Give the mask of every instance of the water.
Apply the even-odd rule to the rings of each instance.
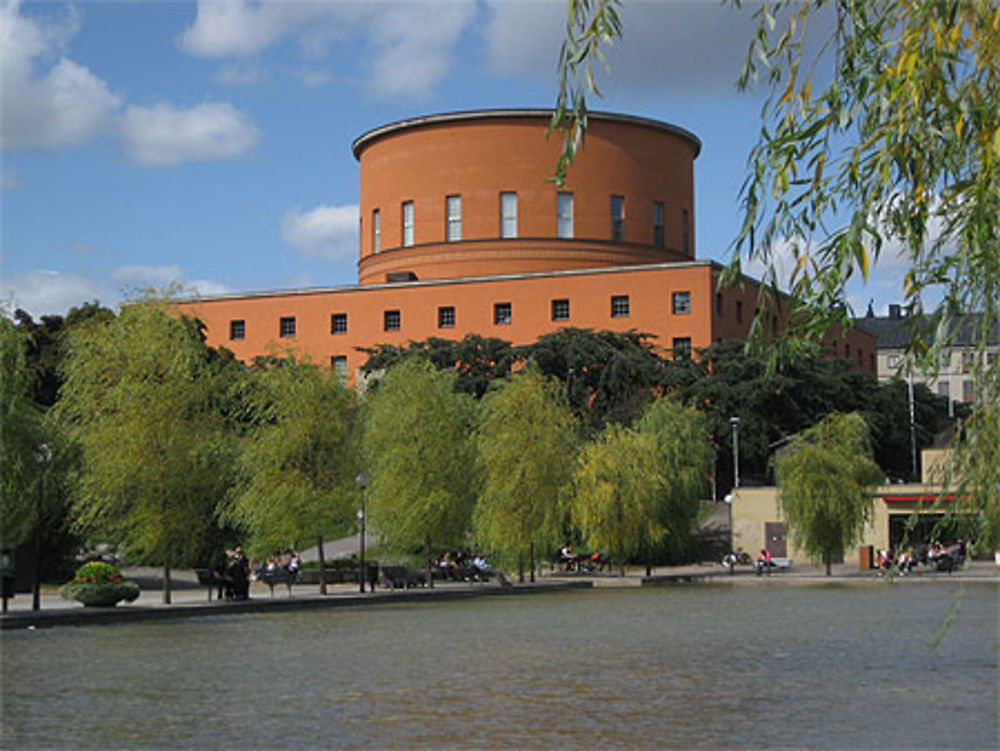
[[[996,748],[998,744],[998,586],[971,584],[959,601],[959,614],[936,649],[927,646],[955,603],[955,585],[917,583],[892,586],[719,586],[585,591],[379,607],[4,633],[2,647],[4,748],[581,748]]]

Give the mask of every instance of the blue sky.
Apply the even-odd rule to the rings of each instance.
[[[2,173],[0,177],[1,300],[37,315],[59,313],[91,299],[114,306],[136,289],[178,282],[203,294],[346,284],[356,281],[358,168],[349,147],[357,136],[386,122],[428,113],[495,107],[550,107],[556,96],[555,66],[566,12],[562,0],[459,0],[262,2],[258,0],[202,0],[198,2],[0,2],[0,71],[2,75]],[[759,129],[760,96],[737,93],[733,85],[752,32],[750,14],[712,1],[625,2],[625,40],[612,51],[612,69],[593,108],[657,118],[693,131],[704,145],[695,166],[697,255],[726,261],[739,222],[738,197],[747,157]],[[851,298],[861,314],[870,297],[882,311],[899,288],[894,264],[885,263],[867,290],[858,290]]]

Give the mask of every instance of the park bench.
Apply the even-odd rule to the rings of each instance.
[[[292,593],[292,585],[297,581],[298,575],[298,571],[291,571],[285,568],[277,568],[279,569],[268,571],[261,571],[257,576],[257,581],[268,585],[272,599],[274,595],[274,587],[278,584],[284,584],[287,586],[289,597]]]
[[[419,572],[407,566],[382,566],[380,580],[382,588],[395,589],[403,589],[421,586],[426,586],[426,576],[423,572]]]

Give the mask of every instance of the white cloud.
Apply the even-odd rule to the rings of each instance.
[[[0,5],[0,135],[3,148],[56,148],[78,145],[110,131],[121,105],[121,98],[110,91],[106,83],[85,67],[62,55],[65,44],[78,28],[76,16],[70,13],[62,20],[46,24],[20,15],[20,3],[13,2]]]
[[[17,274],[4,278],[1,298],[11,301],[11,309],[23,308],[36,319],[43,315],[56,314],[64,315],[70,308],[87,302],[98,301],[106,305],[115,297],[108,286],[88,277],[76,274],[53,271],[38,270]]]
[[[750,0],[740,8],[713,0],[697,2],[626,2],[620,8],[624,37],[603,48],[609,60],[610,72],[606,73],[594,62],[601,90],[650,99],[672,94],[685,99],[732,95],[755,29],[754,12],[759,4]],[[519,76],[554,83],[559,49],[565,34],[566,6],[564,2],[512,2],[508,0],[487,0],[488,18],[485,30],[488,65],[493,73]],[[821,34],[828,29],[831,15],[827,13],[810,19],[810,27]]]
[[[214,295],[233,291],[227,285],[208,280],[185,281],[183,272],[178,266],[123,266],[112,269],[107,278],[101,279],[79,274],[45,270],[36,270],[5,277],[0,292],[0,301],[10,302],[10,311],[21,307],[35,318],[52,314],[65,315],[72,307],[96,300],[106,307],[113,307],[147,289],[162,290],[173,288],[178,295],[189,294]]]
[[[414,3],[400,1],[360,3],[330,2],[278,2],[271,0],[200,0],[195,20],[178,38],[178,45],[188,53],[208,58],[245,60],[257,56],[288,38],[295,38],[304,57],[317,58],[326,55],[335,43],[353,44],[360,39],[364,50],[360,62],[367,75],[364,87],[376,97],[427,97],[452,68],[454,48],[463,32],[471,26],[477,15],[477,0],[439,0]],[[302,83],[311,87],[326,80],[315,76],[305,76]]]
[[[392,7],[372,23],[372,35],[367,66],[370,71],[370,89],[378,96],[424,98],[430,95],[433,89],[447,74],[453,62],[452,52],[462,32],[473,19],[476,7],[473,2],[455,2],[439,3],[432,8],[425,5]]]
[[[256,145],[260,135],[249,117],[227,103],[212,102],[185,109],[163,104],[150,107],[129,106],[125,113],[122,126],[122,136],[126,152],[133,161],[146,166],[167,166],[189,161],[200,161],[238,157]]]
[[[339,206],[319,206],[308,211],[292,210],[286,212],[281,223],[281,234],[285,243],[302,251],[305,255],[326,259],[335,260],[351,257],[356,253],[359,216],[359,206],[355,204]]]
[[[262,68],[255,61],[240,60],[223,66],[215,76],[215,80],[220,83],[237,86],[249,86],[261,82],[266,76]]]

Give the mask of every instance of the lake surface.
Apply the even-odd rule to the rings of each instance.
[[[700,586],[586,591],[93,627],[5,632],[2,639],[3,748],[226,748],[455,748],[996,748],[998,744],[998,586],[970,583],[957,600],[958,585],[921,582],[889,586]],[[957,604],[958,612],[936,648],[927,646]]]

